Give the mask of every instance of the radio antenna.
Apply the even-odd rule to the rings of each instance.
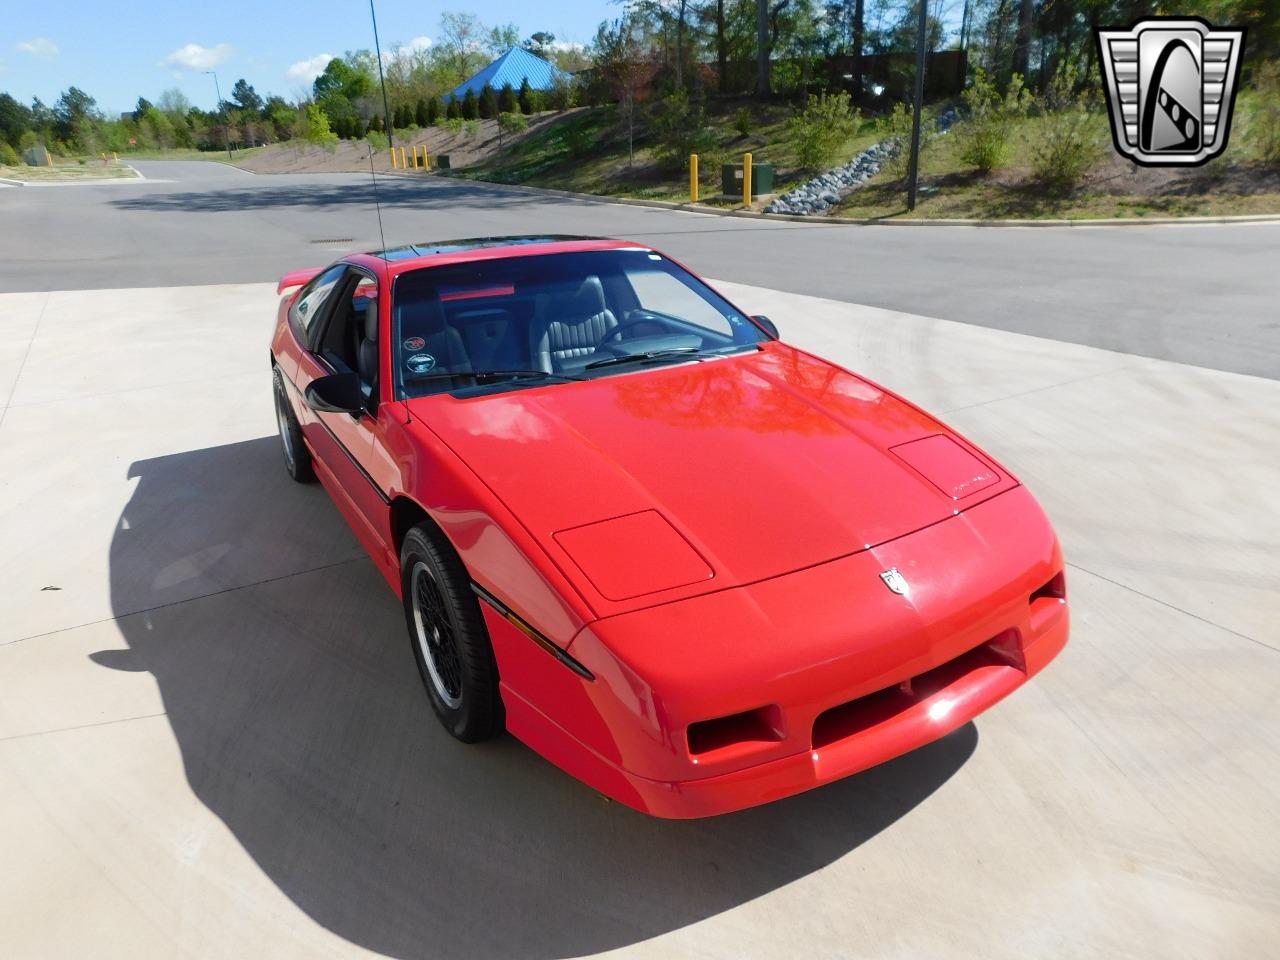
[[[375,51],[384,107],[384,129],[387,136],[389,148],[394,153],[393,128],[382,60],[374,0],[370,0],[370,9],[375,45]],[[383,260],[386,260],[386,243],[381,214],[380,203],[374,166],[374,153],[373,144],[369,143],[369,157],[371,177],[381,243]]]

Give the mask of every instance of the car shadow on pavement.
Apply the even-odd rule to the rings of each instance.
[[[507,736],[477,747],[454,742],[436,723],[416,675],[399,604],[319,489],[300,487],[285,477],[275,437],[138,461],[129,472],[139,480],[112,542],[110,561],[113,607],[129,649],[92,655],[105,668],[150,671],[159,686],[191,789],[225,824],[271,880],[313,920],[356,945],[391,957],[568,957],[626,946],[705,919],[775,890],[845,856],[922,802],[962,766],[978,743],[973,724],[903,758],[804,795],[736,814],[688,823],[651,819],[601,797]]]

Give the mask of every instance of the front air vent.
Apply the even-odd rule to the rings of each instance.
[[[781,710],[776,706],[767,706],[731,715],[690,724],[687,731],[689,751],[692,756],[699,757],[736,746],[759,745],[779,742],[784,738],[781,726]]]

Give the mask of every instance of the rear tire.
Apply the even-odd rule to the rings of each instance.
[[[311,455],[303,440],[301,429],[289,399],[284,381],[284,376],[278,367],[273,367],[274,402],[278,428],[286,469],[292,479],[300,483],[313,483],[316,478],[313,468]]]
[[[498,674],[490,640],[466,569],[443,535],[432,526],[425,524],[412,528],[405,537],[401,552],[401,582],[406,622],[414,656],[422,680],[437,716],[452,736],[464,742],[479,742],[490,738],[503,730],[504,716],[498,685]]]

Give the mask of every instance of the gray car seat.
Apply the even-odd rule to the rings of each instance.
[[[411,380],[415,372],[469,372],[472,367],[459,332],[447,322],[441,302],[438,298],[432,297],[398,307],[400,344],[398,351],[403,379]],[[426,370],[421,362],[415,364],[410,362],[412,357],[430,356],[435,364]]]
[[[537,294],[531,328],[531,348],[533,362],[537,368],[550,372],[561,372],[567,369],[580,368],[604,336],[618,325],[617,319],[607,307],[600,277],[592,275],[585,278],[580,285],[560,291]]]

